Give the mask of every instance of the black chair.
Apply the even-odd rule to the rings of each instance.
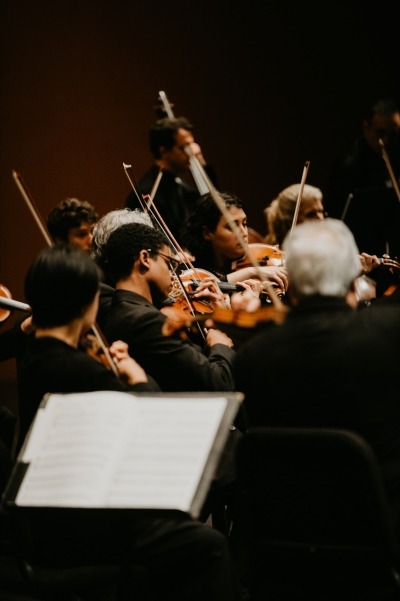
[[[242,581],[250,592],[250,599],[258,601],[294,600],[298,599],[343,601],[390,600],[400,599],[400,554],[379,467],[375,455],[366,441],[353,432],[335,429],[279,428],[251,428],[240,442],[237,451],[237,470],[239,493],[239,504],[233,525],[231,540],[234,555],[242,570]]]

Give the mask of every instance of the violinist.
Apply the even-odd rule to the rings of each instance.
[[[286,235],[291,231],[299,195],[301,190],[301,185],[297,183],[289,186],[282,190],[274,200],[263,210],[267,223],[267,234],[264,240],[268,244],[281,246]],[[362,252],[360,256],[362,275],[367,276],[371,281],[372,298],[381,294],[398,276],[386,267],[393,262],[381,259],[374,255]],[[326,215],[324,204],[323,194],[320,188],[306,183],[303,187],[296,225],[308,221],[322,221]]]
[[[174,273],[180,262],[174,258],[167,238],[159,229],[136,223],[122,225],[112,232],[104,249],[104,266],[108,280],[115,288],[110,309],[107,313],[102,328],[109,342],[120,338],[128,344],[129,352],[157,382],[163,392],[180,392],[235,391],[235,382],[232,376],[232,366],[236,352],[233,347],[233,341],[226,333],[215,327],[210,327],[203,331],[201,343],[196,344],[190,337],[183,339],[178,333],[166,336],[163,329],[169,318],[161,310],[163,302],[169,295],[173,285]],[[235,488],[235,476],[233,455],[236,443],[240,436],[239,429],[230,429],[225,451],[214,479],[200,519],[205,521],[214,508],[229,505]],[[241,415],[238,422],[239,428],[244,419]]]
[[[281,191],[278,195],[264,210],[267,228],[267,234],[264,239],[265,243],[281,247],[286,234],[291,230],[295,213],[296,206],[301,187],[300,184],[292,184]],[[322,191],[318,187],[305,183],[303,187],[300,206],[297,218],[297,224],[311,220],[322,220],[325,216]]]
[[[32,552],[51,564],[66,566],[72,565],[115,564],[120,567],[119,592],[107,591],[106,598],[130,599],[135,566],[139,564],[143,569],[144,586],[149,598],[179,601],[186,601],[188,589],[192,599],[198,601],[205,599],[235,600],[234,585],[226,538],[219,532],[179,512],[173,515],[145,515],[139,512],[101,512],[86,510],[82,512],[56,512],[43,508],[27,515],[33,546]],[[109,352],[118,362],[119,378],[100,363],[78,349],[80,336],[93,324],[97,311],[98,299],[99,273],[94,261],[85,252],[70,245],[54,245],[41,252],[28,270],[25,283],[26,298],[30,305],[36,326],[36,335],[28,344],[18,373],[21,396],[22,430],[24,434],[45,392],[59,392],[63,393],[108,390],[127,392],[157,392],[160,388],[127,353],[126,343],[116,342],[110,346]],[[107,440],[104,440],[103,452],[107,453]]]
[[[373,306],[358,312],[354,284],[360,273],[359,251],[351,231],[343,222],[330,218],[321,221],[310,221],[299,224],[285,240],[283,246],[289,281],[288,293],[292,308],[281,325],[273,325],[248,341],[238,350],[234,368],[238,389],[245,394],[244,402],[250,427],[323,427],[349,429],[361,435],[372,445],[381,467],[397,533],[400,539],[400,408],[398,401],[398,366],[400,362],[400,314],[397,307],[385,307],[384,311]],[[301,499],[295,499],[292,505],[288,503],[288,521],[294,514],[308,520],[307,507],[301,507]],[[236,540],[242,555],[244,550],[240,540]]]
[[[199,198],[192,213],[186,222],[181,235],[184,247],[195,257],[194,266],[208,271],[215,275],[219,280],[231,283],[239,283],[243,289],[250,287],[257,296],[263,289],[263,283],[258,276],[258,272],[252,264],[242,268],[237,268],[245,253],[242,245],[224,215],[222,215],[211,194],[207,193]],[[248,250],[248,234],[247,217],[244,202],[234,194],[224,192],[220,194],[229,216],[239,229],[241,235]],[[260,266],[261,274],[276,285],[279,292],[285,293],[288,283],[286,271],[283,265],[269,264]]]
[[[86,252],[66,243],[45,248],[34,260],[27,273],[25,280],[25,295],[32,312],[32,319],[35,325],[35,333],[26,337],[26,342],[17,366],[20,429],[19,436],[20,447],[44,394],[48,392],[82,392],[98,390],[136,391],[158,391],[158,385],[127,352],[127,345],[119,340],[109,347],[110,357],[117,362],[118,378],[111,370],[88,354],[80,347],[82,340],[95,322],[99,299],[99,271],[95,263]]]
[[[194,136],[194,125],[185,117],[164,117],[156,121],[149,131],[149,146],[153,159],[153,165],[139,178],[138,185],[141,194],[150,194],[161,169],[163,174],[153,199],[157,208],[175,239],[180,243],[180,231],[186,218],[200,194],[190,168],[190,160],[185,148],[189,146],[193,155],[197,158],[205,172],[215,186],[219,187],[215,169],[205,161],[201,148]],[[135,194],[131,191],[126,200],[125,205],[129,208],[140,208]]]
[[[102,271],[102,280],[100,283],[100,291],[99,308],[97,317],[97,321],[100,327],[102,327],[104,316],[108,310],[110,305],[114,289],[107,280],[104,271],[104,264],[105,258],[103,255],[104,249],[111,233],[121,225],[128,223],[142,223],[152,227],[152,222],[149,214],[137,209],[121,208],[106,213],[94,224],[91,254],[93,259]]]
[[[112,232],[104,249],[104,268],[107,279],[115,288],[110,309],[107,313],[103,327],[104,334],[109,341],[121,339],[128,343],[130,353],[158,383],[163,391],[231,391],[235,389],[231,371],[232,361],[235,353],[231,339],[219,330],[211,328],[206,332],[202,348],[176,336],[168,337],[163,335],[162,330],[166,317],[160,310],[163,302],[169,295],[173,285],[173,275],[179,263],[172,255],[168,240],[160,230],[141,224],[132,223],[122,225]]]
[[[57,243],[63,242],[71,244],[89,253],[91,252],[91,248],[93,235],[93,228],[99,217],[97,211],[91,203],[74,198],[68,197],[52,208],[47,216],[46,225],[53,241]]]
[[[93,229],[98,219],[98,214],[95,208],[91,203],[71,197],[67,197],[51,209],[47,215],[46,222],[49,238],[58,243],[68,243],[89,253],[92,245]],[[0,331],[0,362],[12,359],[18,359],[25,343],[24,334],[32,333],[34,329],[31,315],[23,311],[19,317],[15,320],[13,326],[5,331]]]
[[[94,226],[98,219],[98,214],[94,206],[87,201],[82,201],[76,198],[68,197],[53,207],[47,215],[46,224],[50,238],[56,242],[62,242],[69,243],[89,253],[91,249]],[[0,361],[18,359],[25,343],[25,338],[24,334],[33,332],[32,316],[23,312],[14,322],[12,327],[0,333]]]

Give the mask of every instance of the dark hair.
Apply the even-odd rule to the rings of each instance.
[[[102,264],[104,272],[109,281],[114,285],[121,279],[129,276],[132,271],[135,261],[139,258],[140,252],[144,249],[160,250],[165,245],[169,246],[169,242],[165,235],[159,230],[148,225],[136,223],[127,223],[120,226],[111,233],[103,251],[103,255],[104,259]]]
[[[45,249],[40,252],[28,270],[25,279],[25,297],[32,310],[33,321],[39,327],[53,327],[67,324],[73,319],[81,316],[83,311],[93,300],[99,288],[100,274],[99,268],[86,252],[70,244],[60,243]]]
[[[364,114],[364,119],[370,124],[374,115],[382,115],[389,116],[395,113],[400,113],[400,107],[398,103],[392,98],[379,98],[373,102],[365,109]]]
[[[206,193],[201,196],[196,203],[190,215],[185,222],[184,226],[181,231],[181,238],[183,246],[187,248],[196,258],[196,262],[204,266],[209,265],[213,263],[213,250],[210,242],[204,239],[203,234],[204,226],[211,232],[214,232],[221,218],[221,212],[210,193]],[[227,209],[233,206],[243,209],[246,213],[244,202],[237,196],[231,193],[225,192],[220,192],[219,195],[224,202]]]
[[[98,215],[95,209],[89,202],[79,200],[75,198],[66,198],[51,210],[47,217],[47,227],[51,236],[54,241],[60,241],[67,242],[69,230],[75,227],[79,227],[82,222],[95,223],[98,219]]]
[[[149,147],[152,154],[155,159],[161,158],[160,149],[162,147],[169,150],[176,144],[176,133],[178,129],[184,129],[189,131],[193,131],[194,127],[188,119],[184,117],[178,117],[176,118],[164,118],[157,120],[154,126],[149,129]]]

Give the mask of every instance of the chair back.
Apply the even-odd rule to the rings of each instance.
[[[379,600],[384,593],[400,599],[400,553],[379,466],[372,448],[356,433],[344,430],[321,428],[272,428],[251,428],[241,440],[237,450],[237,469],[240,507],[237,520],[248,551],[249,571],[248,577],[256,599],[275,593],[287,589],[290,596],[300,591],[307,598],[326,599],[337,597],[355,599],[359,593],[363,599],[373,591],[379,591]]]

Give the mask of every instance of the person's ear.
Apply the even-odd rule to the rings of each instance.
[[[202,236],[204,240],[210,241],[211,239],[211,233],[208,227],[207,226],[203,226],[202,229]]]
[[[140,271],[147,271],[149,270],[151,265],[150,262],[151,257],[149,252],[145,249],[144,249],[140,251],[138,262],[139,262],[139,267]]]

